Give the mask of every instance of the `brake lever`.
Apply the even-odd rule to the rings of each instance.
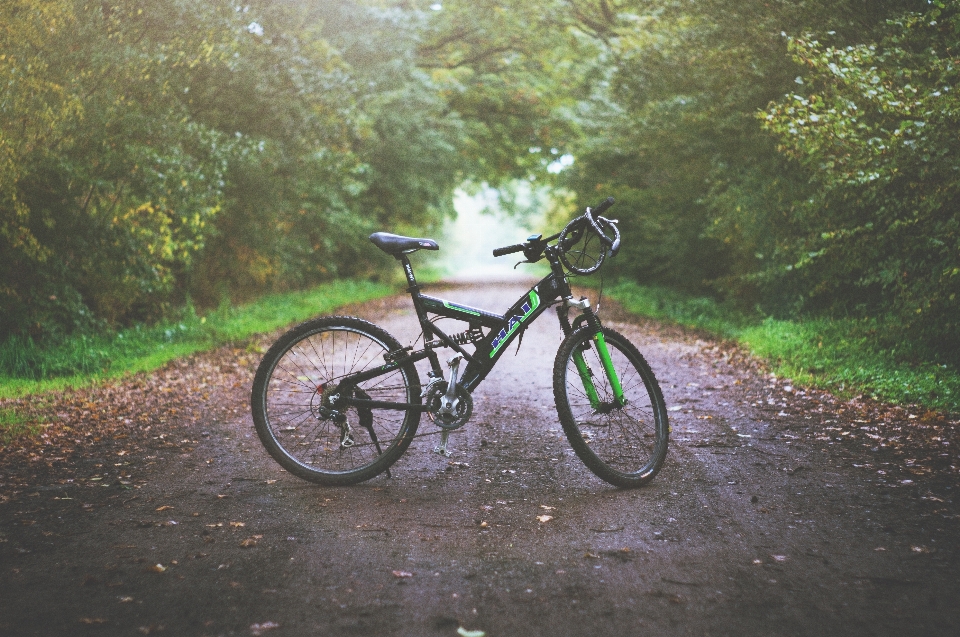
[[[619,252],[620,244],[620,233],[617,226],[618,220],[612,220],[598,215],[595,219],[591,219],[594,231],[600,239],[601,243],[605,245],[611,257],[615,256]],[[614,235],[612,239],[604,232],[604,227],[612,229]]]
[[[513,268],[514,270],[518,266],[525,263],[535,263],[541,260],[542,260],[543,256],[541,255],[540,257],[535,260],[524,260],[517,262]]]

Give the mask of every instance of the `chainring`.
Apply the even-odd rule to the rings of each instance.
[[[431,385],[427,392],[425,399],[428,408],[427,412],[433,423],[445,430],[455,430],[466,424],[472,414],[473,402],[471,394],[461,386],[457,387],[455,399],[456,403],[454,408],[456,415],[440,414],[441,402],[441,397],[446,393],[448,384],[445,380]]]

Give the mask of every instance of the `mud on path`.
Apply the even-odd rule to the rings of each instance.
[[[670,410],[673,437],[665,468],[650,486],[620,491],[595,478],[570,451],[553,408],[550,375],[561,333],[549,313],[530,328],[516,357],[511,351],[476,392],[473,420],[451,436],[452,458],[432,454],[439,437],[425,418],[409,452],[385,475],[353,488],[321,488],[288,475],[268,457],[256,438],[248,412],[249,388],[263,342],[244,348],[226,348],[172,365],[154,376],[22,406],[50,424],[38,444],[0,453],[0,635],[456,635],[460,627],[495,637],[518,635],[960,635],[959,424],[948,417],[793,388],[787,379],[775,379],[737,349],[652,323],[636,324],[609,306],[601,316],[636,343],[658,376]],[[404,343],[413,340],[414,318],[407,299],[397,298],[348,309],[384,326]],[[491,309],[504,307],[524,289],[513,284],[433,289],[444,298]]]

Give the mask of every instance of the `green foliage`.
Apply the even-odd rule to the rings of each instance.
[[[427,72],[448,107],[459,113],[466,136],[459,151],[467,162],[467,177],[474,181],[499,185],[508,180],[542,175],[546,166],[574,133],[573,123],[565,110],[575,105],[566,82],[578,78],[564,19],[570,12],[563,1],[536,2],[482,0],[445,2],[425,26],[418,49],[418,65]]]
[[[818,316],[876,320],[878,334],[904,334],[916,357],[960,367],[960,191],[957,84],[960,23],[956,3],[943,0],[697,0],[599,0],[392,2],[373,0],[198,2],[186,0],[9,0],[0,6],[0,335],[13,366],[36,369],[25,357],[74,333],[98,340],[111,329],[172,319],[191,303],[202,309],[346,277],[383,278],[393,260],[371,249],[365,237],[374,230],[429,234],[452,212],[452,192],[457,186],[512,188],[520,180],[539,193],[552,186],[550,218],[557,220],[613,194],[626,244],[615,266],[621,276],[662,288],[657,302],[708,321],[711,310],[668,300],[667,288],[782,318]],[[90,370],[108,361],[89,355]]]
[[[803,290],[812,306],[839,307],[849,311],[891,313],[908,333],[920,334],[927,345],[936,345],[936,358],[954,365],[960,364],[960,182],[956,159],[960,152],[960,97],[955,90],[960,82],[957,58],[960,53],[960,12],[954,3],[937,2],[924,14],[908,14],[888,22],[878,42],[844,47],[826,45],[812,39],[791,38],[791,51],[804,67],[803,88],[770,107],[764,117],[766,127],[777,135],[783,152],[809,169],[815,192],[796,207],[793,233],[783,236],[779,272],[769,272],[771,280]]]
[[[837,39],[859,37],[871,31],[896,2],[876,2],[866,12],[862,2],[735,2],[720,0],[693,3],[624,1],[575,4],[578,30],[592,38],[599,48],[589,82],[584,86],[580,117],[586,134],[573,149],[577,160],[564,183],[578,193],[578,204],[587,206],[609,193],[620,200],[616,212],[635,247],[625,252],[620,271],[646,284],[667,285],[693,292],[737,296],[749,307],[759,300],[753,277],[778,247],[774,230],[783,224],[784,209],[806,194],[805,176],[777,152],[775,141],[761,127],[755,113],[792,88],[798,70],[780,33],[816,28],[835,29]]]
[[[0,69],[14,79],[36,74],[31,83],[5,82],[0,122],[8,148],[9,179],[4,179],[0,209],[2,250],[0,260],[0,309],[3,315],[0,335],[65,331],[124,320],[155,318],[163,309],[180,271],[190,267],[193,256],[202,249],[207,226],[220,208],[226,163],[236,145],[221,133],[189,117],[182,99],[187,67],[210,62],[216,52],[226,58],[226,42],[205,43],[203,36],[183,37],[183,23],[163,24],[163,15],[199,17],[192,4],[175,0],[151,4],[151,10],[135,9],[133,4],[16,1],[3,5],[14,25],[5,32]],[[28,43],[17,36],[22,20],[42,24],[42,40]],[[22,126],[43,129],[24,140]],[[21,108],[17,100],[31,100],[29,108]]]
[[[769,360],[778,375],[789,377],[804,385],[810,384],[847,394],[866,393],[874,397],[902,404],[915,404],[956,413],[960,412],[960,374],[947,366],[915,358],[914,344],[903,340],[902,334],[873,319],[822,319],[788,321],[768,319],[761,324],[742,330],[738,338],[754,353]]]
[[[734,338],[740,334],[742,329],[758,322],[758,316],[745,313],[730,304],[719,303],[713,298],[686,294],[675,289],[659,286],[643,286],[629,280],[621,280],[604,289],[604,293],[615,299],[629,311],[640,315],[686,326],[706,330],[726,338]]]
[[[266,296],[249,305],[237,307],[225,306],[205,316],[199,316],[189,307],[182,312],[178,320],[149,327],[138,326],[110,334],[95,336],[81,334],[38,342],[28,338],[11,339],[0,345],[0,398],[33,393],[64,385],[83,385],[104,378],[118,377],[128,373],[153,370],[175,358],[228,343],[242,342],[256,334],[268,332],[348,304],[385,296],[393,292],[392,288],[383,284],[347,280],[325,284],[309,290]]]
[[[619,273],[640,282],[710,296],[782,318],[806,316],[877,318],[888,331],[906,333],[918,356],[958,367],[960,358],[960,201],[958,191],[957,51],[960,41],[956,2],[736,2],[713,0],[693,3],[603,0],[570,3],[575,9],[570,29],[593,42],[592,71],[579,76],[577,121],[584,134],[567,148],[576,158],[572,167],[561,173],[561,184],[575,192],[579,208],[612,193],[626,242],[617,266]]]
[[[198,3],[181,0],[90,2],[83,0],[10,0],[0,10],[0,338],[44,338],[172,317],[188,298],[201,307],[215,307],[225,298],[246,299],[268,292],[299,288],[337,277],[379,275],[392,261],[368,249],[367,235],[376,230],[427,232],[452,212],[452,191],[470,175],[499,180],[540,164],[527,158],[551,109],[529,90],[531,72],[500,73],[481,58],[448,64],[435,56],[466,41],[445,32],[448,12],[346,0],[308,4],[259,0],[238,6],[225,0]],[[511,167],[483,167],[496,154],[525,159]],[[483,25],[464,5],[457,14]]]
[[[901,331],[876,319],[833,319],[779,320],[741,312],[731,306],[718,303],[712,298],[687,295],[665,288],[639,286],[626,280],[606,288],[605,293],[620,302],[628,311],[689,327],[705,330],[722,337],[737,341],[768,362],[772,371],[779,376],[790,378],[798,385],[820,387],[848,395],[860,393],[903,404],[914,404],[960,414],[960,373],[944,365],[929,362],[916,354],[917,344],[904,339]]]

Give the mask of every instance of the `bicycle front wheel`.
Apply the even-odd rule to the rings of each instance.
[[[650,481],[661,468],[667,452],[669,428],[666,406],[660,388],[652,371],[635,346],[626,338],[614,330],[603,328],[602,332],[617,381],[612,382],[599,353],[593,330],[585,326],[571,334],[561,344],[555,361],[553,382],[555,402],[563,429],[574,451],[590,470],[603,480],[620,487],[638,487]]]
[[[410,444],[419,423],[420,411],[352,407],[340,416],[332,417],[320,407],[324,396],[345,376],[384,365],[383,353],[402,348],[397,340],[376,325],[355,317],[329,317],[306,321],[283,335],[266,353],[256,373],[251,398],[253,418],[260,440],[275,460],[290,472],[306,480],[328,485],[349,485],[368,480],[385,470],[398,459]],[[357,385],[353,397],[387,402],[420,404],[420,381],[415,365],[408,364]]]

